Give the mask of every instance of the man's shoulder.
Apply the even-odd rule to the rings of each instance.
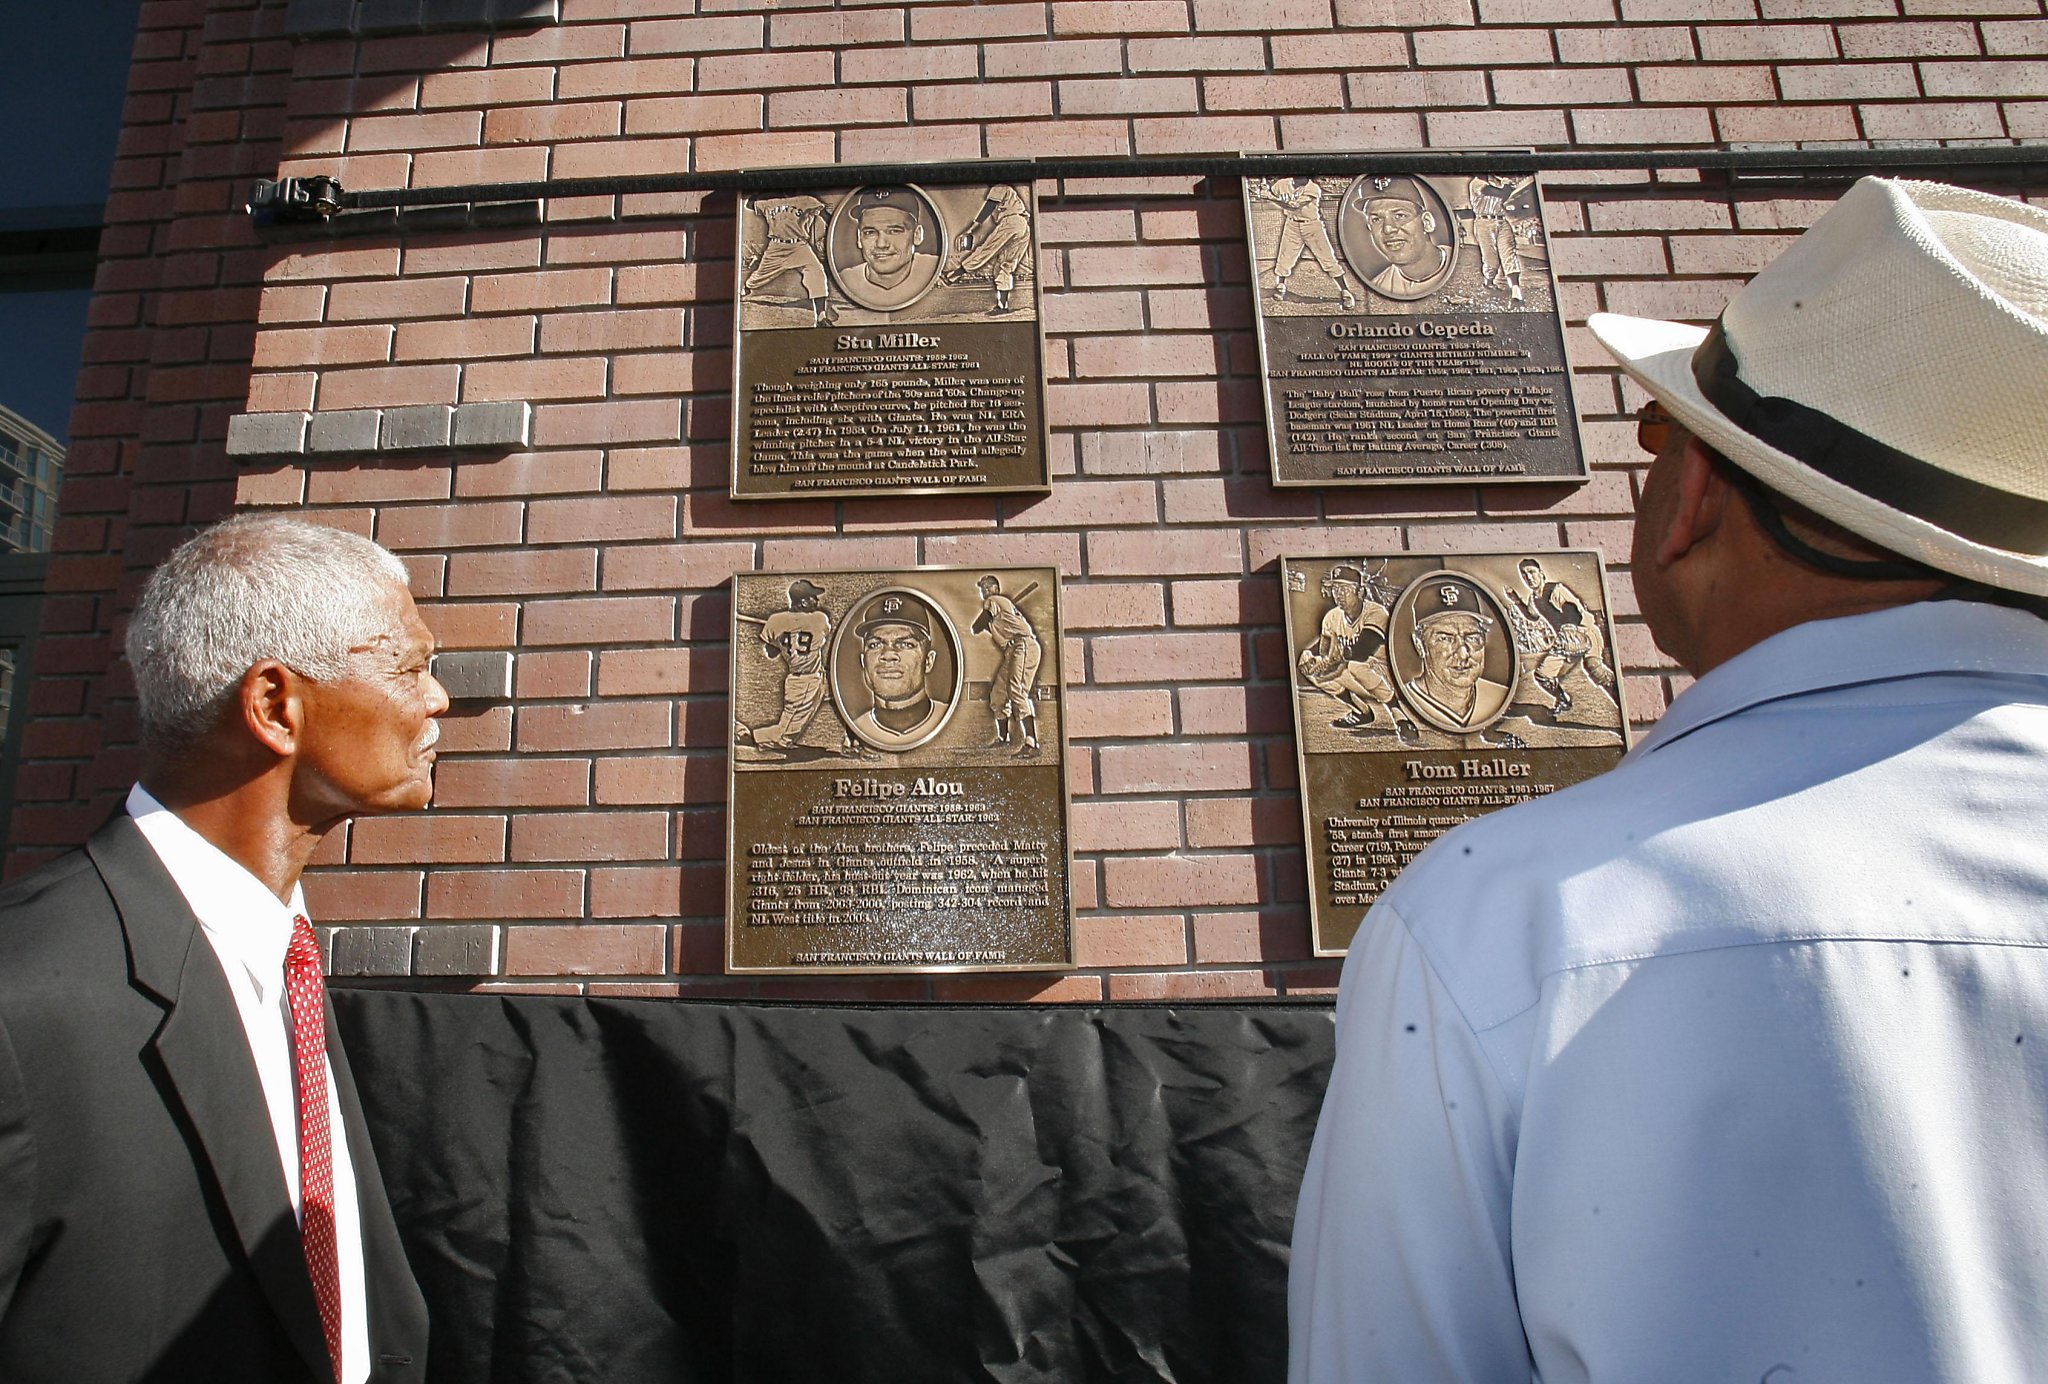
[[[1645,931],[1655,931],[1645,908],[1611,918],[1576,906],[1574,897],[1636,847],[1631,825],[1657,789],[1626,764],[1589,780],[1470,821],[1444,834],[1407,867],[1383,896],[1468,1014],[1480,1026],[1533,1004],[1544,978],[1568,966],[1640,949]],[[1607,936],[1612,921],[1632,937]]]
[[[1960,713],[1965,689],[1915,678],[1776,700],[1706,721],[1681,737],[1650,745],[1600,776],[1457,827],[1434,843],[1390,886],[1385,899],[1438,971],[1474,1012],[1507,1013],[1517,1001],[1532,1003],[1545,978],[1569,970],[1740,946],[1867,938],[2048,942],[2048,925],[2037,900],[2048,895],[2048,866],[2030,835],[2048,807],[2048,785],[2036,772],[2011,773],[2012,764],[2048,750],[2048,735],[2020,732],[1992,705],[1990,720]]]
[[[0,940],[51,921],[59,924],[93,912],[114,916],[118,894],[140,903],[154,902],[157,887],[171,900],[179,899],[177,888],[135,820],[124,811],[115,813],[83,844],[0,887]]]
[[[110,943],[120,952],[118,937],[107,925],[115,916],[110,893],[95,863],[84,849],[75,849],[0,887],[0,992],[41,985],[53,974],[71,972],[79,963],[105,952]]]
[[[5,928],[8,921],[17,916],[36,913],[75,900],[84,890],[105,894],[105,885],[94,862],[83,848],[76,848],[0,886],[0,928]]]
[[[1451,909],[1450,895],[1497,888],[1518,870],[1531,876],[1526,887],[1542,887],[1551,881],[1565,854],[1580,855],[1601,849],[1597,843],[1618,841],[1625,832],[1630,803],[1649,790],[1620,767],[1597,777],[1470,820],[1444,834],[1406,868],[1393,890],[1410,900],[1402,911],[1414,924]]]

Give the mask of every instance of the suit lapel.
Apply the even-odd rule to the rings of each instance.
[[[425,1361],[421,1350],[427,1333],[426,1307],[396,1229],[395,1218],[368,1133],[368,1127],[350,1065],[342,1045],[332,1003],[325,1004],[328,1055],[358,1194],[365,1273],[366,1315],[372,1349],[372,1380],[409,1380],[423,1377]]]
[[[289,1200],[265,1103],[234,1000],[211,946],[202,937],[196,917],[132,819],[121,813],[98,831],[85,846],[112,896],[127,937],[134,985],[167,1006],[166,1018],[154,1038],[154,1048],[205,1155],[253,1272],[289,1337],[317,1379],[331,1380],[332,1374],[299,1232]]]

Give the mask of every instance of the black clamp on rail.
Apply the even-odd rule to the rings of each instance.
[[[358,208],[358,202],[334,177],[322,175],[255,181],[244,209],[259,237],[266,240],[301,239],[311,236],[348,236],[402,231],[453,231],[490,227],[511,227],[539,224],[542,204],[537,200],[466,201],[429,200],[418,206]]]
[[[311,223],[329,221],[342,207],[343,190],[337,179],[327,176],[258,180],[253,186],[245,210],[259,228],[282,222]]]

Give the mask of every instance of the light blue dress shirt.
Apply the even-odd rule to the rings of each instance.
[[[1338,1006],[1338,1054],[1299,1203],[1290,1286],[1291,1381],[1714,1382],[1718,1384],[2048,1380],[2048,621],[1988,605],[1941,601],[1801,626],[1758,645],[1699,680],[1613,772],[1450,832],[1410,865],[1365,921],[1344,970]]]

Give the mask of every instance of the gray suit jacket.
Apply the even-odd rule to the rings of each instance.
[[[210,1384],[333,1384],[312,1289],[255,1068],[223,973],[190,908],[131,818],[119,814],[84,846],[0,891],[0,1379],[13,1384],[206,1381]],[[366,1132],[359,1098],[329,1015],[329,1053],[361,1199],[373,1381],[410,1384],[425,1377],[426,1308],[406,1261]]]

